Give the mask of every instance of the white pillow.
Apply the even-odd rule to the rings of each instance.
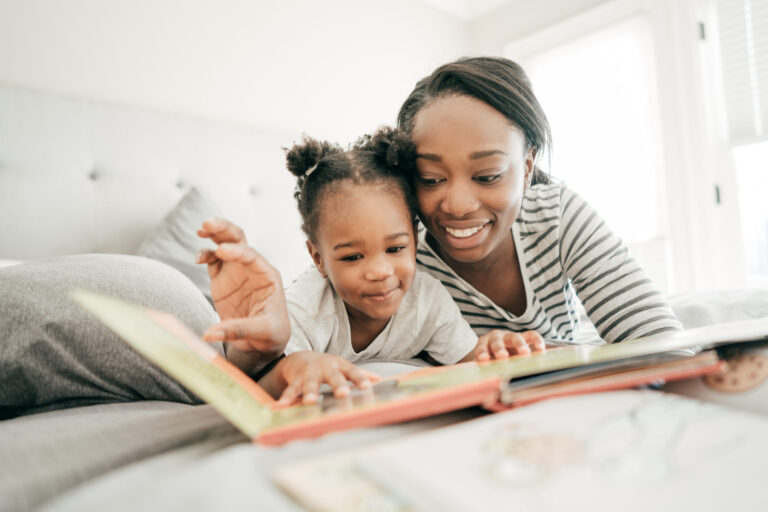
[[[138,255],[161,261],[179,270],[190,279],[211,302],[210,281],[206,266],[195,263],[196,253],[203,248],[214,248],[215,246],[211,241],[199,238],[196,233],[202,222],[213,217],[221,216],[221,211],[215,203],[206,195],[193,186],[173,209],[166,216],[160,224],[147,236],[138,249]]]

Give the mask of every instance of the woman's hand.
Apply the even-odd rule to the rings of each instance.
[[[358,368],[351,363],[339,356],[323,353],[307,351],[299,351],[289,355],[279,362],[272,371],[258,382],[275,396],[282,390],[278,403],[282,405],[289,405],[301,397],[304,404],[317,403],[320,385],[324,383],[331,387],[335,396],[341,398],[349,395],[351,391],[347,381],[351,381],[358,389],[369,389],[373,383],[380,381],[381,377],[371,372]]]
[[[475,349],[466,356],[463,361],[471,360],[482,361],[487,361],[491,359],[506,359],[513,355],[528,355],[532,353],[541,353],[545,352],[545,344],[543,339],[539,333],[535,331],[527,331],[520,333],[501,330],[494,330],[484,335],[479,337]]]
[[[197,262],[207,264],[211,283],[211,292],[215,307],[222,321],[210,327],[202,336],[205,341],[227,341],[227,357],[244,370],[249,371],[277,357],[283,352],[290,337],[290,323],[280,275],[257,251],[247,245],[243,231],[233,223],[222,219],[213,219],[203,223],[197,234],[202,238],[209,238],[219,246],[214,250],[201,250],[197,256]]]

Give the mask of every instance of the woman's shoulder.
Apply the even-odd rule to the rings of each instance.
[[[567,187],[561,182],[553,180],[549,183],[541,183],[528,187],[524,193],[520,211],[517,222],[520,226],[521,233],[535,233],[557,225],[560,221],[562,200]]]

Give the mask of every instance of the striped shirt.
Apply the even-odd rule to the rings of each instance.
[[[579,342],[581,301],[588,317],[603,340],[612,342],[654,335],[683,328],[667,302],[632,256],[620,238],[614,235],[589,204],[561,183],[531,185],[525,192],[520,213],[511,230],[520,265],[526,293],[526,310],[518,317],[497,305],[454,272],[425,241],[426,230],[420,229],[416,266],[440,279],[477,335],[482,335],[493,329],[505,329],[515,331],[535,330],[551,342],[567,344]]]

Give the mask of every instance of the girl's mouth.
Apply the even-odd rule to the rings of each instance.
[[[394,296],[395,292],[400,288],[396,287],[385,292],[374,294],[370,294],[365,296],[365,298],[371,301],[376,302],[385,302]]]

